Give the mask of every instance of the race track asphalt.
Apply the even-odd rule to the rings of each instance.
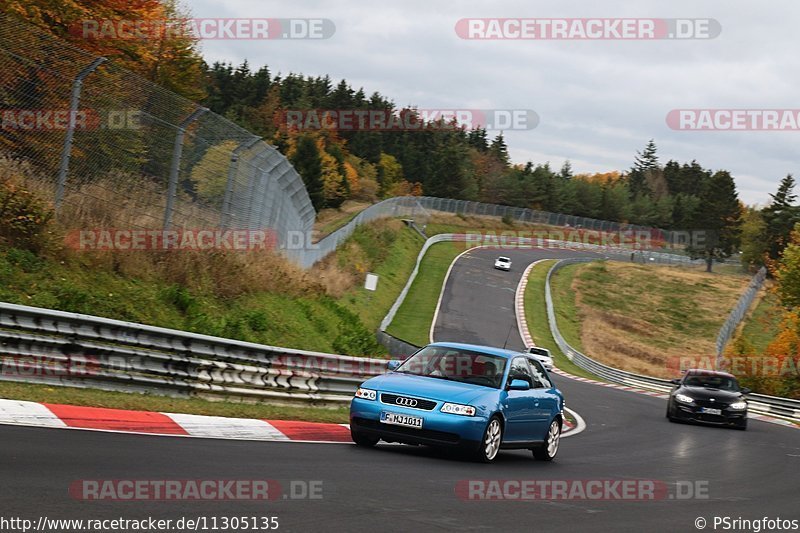
[[[282,531],[696,531],[695,518],[707,519],[706,530],[713,530],[713,517],[800,519],[800,431],[753,420],[747,432],[709,427],[671,424],[664,417],[665,403],[662,399],[592,385],[554,376],[569,405],[583,416],[588,428],[581,434],[563,440],[555,463],[533,461],[528,451],[503,451],[494,465],[473,464],[449,453],[424,447],[381,445],[371,451],[344,444],[267,443],[148,436],[6,426],[0,428],[0,518],[148,518],[277,516]],[[525,265],[537,259],[575,254],[556,250],[524,250],[502,251],[514,261],[512,272],[493,271],[492,264],[498,252],[479,248],[464,255],[450,274],[435,331],[435,339],[502,345],[514,320],[513,294]],[[292,480],[322,482],[321,499],[282,499],[266,502],[226,501],[222,502],[78,501],[69,495],[70,484],[81,479],[269,479],[279,481],[286,494]],[[609,500],[465,501],[455,491],[460,481],[493,480],[653,480],[665,484],[674,497],[678,485],[706,490],[708,498],[665,498],[652,501]],[[521,348],[519,336],[513,329],[507,345]]]

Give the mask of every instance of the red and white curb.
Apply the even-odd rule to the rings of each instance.
[[[53,404],[45,404],[16,400],[0,399],[0,424],[67,429],[74,429],[152,435],[243,440],[342,443],[352,443],[348,426],[343,424],[274,420],[248,419],[169,413],[150,412]]]
[[[238,440],[319,443],[352,443],[348,424],[322,423],[282,420],[247,419],[174,413],[151,412],[30,402],[18,400],[0,399],[0,424],[63,429],[72,429],[163,436],[204,438]],[[577,423],[565,422],[563,436],[579,433],[586,426],[578,414],[570,411]]]
[[[526,346],[535,346],[527,324],[524,306],[524,295],[530,272],[536,265],[547,259],[543,259],[530,264],[524,272],[515,292],[515,312],[520,335]],[[555,367],[551,372],[569,379],[581,382],[618,390],[630,392],[660,398],[666,400],[670,398],[668,394],[635,387],[599,381],[573,375]],[[749,412],[748,418],[794,428],[800,430],[800,426],[786,420]]]

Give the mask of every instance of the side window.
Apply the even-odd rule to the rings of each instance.
[[[547,388],[551,388],[553,387],[552,383],[548,380],[547,374],[542,365],[539,361],[534,358],[529,358],[528,361],[532,370],[534,378],[540,382],[540,386]]]
[[[509,383],[515,379],[525,380],[533,387],[537,386],[533,378],[530,368],[527,363],[526,358],[522,357],[517,357],[512,361],[509,373]]]

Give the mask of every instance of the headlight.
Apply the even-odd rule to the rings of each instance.
[[[377,395],[376,391],[368,389],[362,388],[358,388],[355,394],[355,397],[368,400],[375,400]]]
[[[694,399],[686,395],[682,394],[676,394],[675,397],[676,400],[682,403],[690,404],[694,404]]]
[[[734,403],[729,406],[732,409],[739,410],[746,409],[747,407],[747,402],[743,401],[739,401]]]
[[[441,407],[441,412],[459,415],[468,416],[475,416],[476,410],[473,406],[450,403],[446,403]]]

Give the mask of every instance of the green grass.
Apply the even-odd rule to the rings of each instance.
[[[551,276],[551,290],[558,328],[565,340],[574,348],[582,352],[584,350],[580,332],[581,325],[578,315],[575,298],[575,293],[572,289],[573,280],[578,271],[583,265],[567,265]]]
[[[356,211],[345,215],[339,218],[336,218],[325,224],[318,230],[317,241],[321,240],[328,235],[343,227],[355,218],[364,209],[360,209]]]
[[[770,342],[774,340],[780,329],[780,323],[783,312],[779,304],[778,297],[770,291],[766,291],[750,314],[745,320],[739,334],[740,338],[745,341],[745,345],[752,354],[763,354]]]
[[[178,413],[241,418],[250,418],[338,423],[348,423],[348,408],[343,406],[333,408],[267,404],[263,403],[254,404],[222,401],[212,401],[199,398],[174,398],[143,394],[104,391],[100,390],[68,387],[53,387],[42,385],[7,382],[0,382],[0,397],[27,401],[144,411]]]
[[[348,242],[355,245],[341,247],[335,260],[348,267],[356,264],[365,271],[370,270],[380,275],[378,290],[372,294],[363,288],[363,280],[338,298],[313,293],[301,295],[262,291],[226,298],[214,294],[211,290],[186,288],[151,275],[139,277],[117,273],[111,268],[98,268],[79,255],[61,261],[38,257],[32,253],[15,249],[0,249],[0,301],[86,314],[282,347],[356,355],[380,355],[386,352],[374,339],[374,332],[401,290],[414,266],[424,239],[398,221],[360,226]]]
[[[403,229],[397,235],[391,246],[384,250],[385,254],[377,268],[372,269],[372,273],[377,274],[379,279],[376,291],[372,292],[363,288],[363,279],[361,286],[339,299],[339,303],[355,313],[370,332],[375,332],[388,311],[405,285],[415,266],[417,257],[424,243],[424,239],[416,232],[410,229]]]
[[[545,297],[545,282],[547,273],[556,260],[548,260],[534,266],[530,272],[524,296],[525,316],[529,330],[536,345],[548,349],[553,357],[556,367],[571,374],[586,378],[599,380],[599,378],[577,366],[565,356],[558,347],[550,332],[547,316]],[[564,308],[566,295],[560,294],[560,300],[554,299],[557,315],[560,308]],[[568,340],[573,347],[578,347]],[[561,329],[562,320],[558,323]],[[574,307],[574,298],[572,303]]]
[[[387,330],[390,334],[405,341],[422,347],[430,342],[430,330],[435,310],[447,270],[455,257],[465,250],[464,243],[443,242],[431,246],[428,250],[420,265],[420,270],[411,287],[404,301]]]

